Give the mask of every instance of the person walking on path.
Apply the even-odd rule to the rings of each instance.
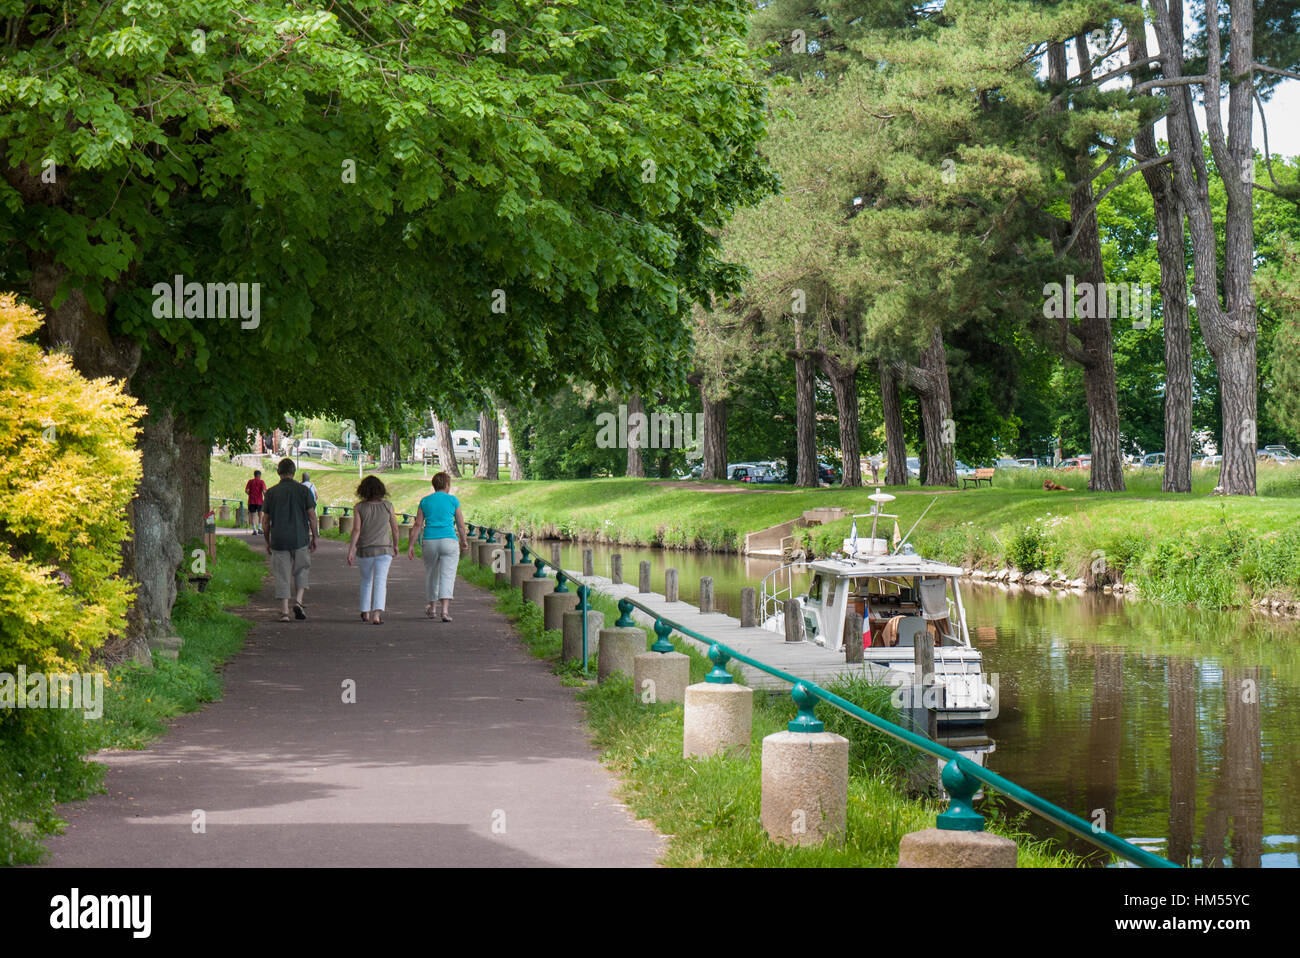
[[[251,534],[256,535],[262,533],[261,522],[265,494],[267,489],[266,483],[261,479],[261,470],[254,470],[253,478],[246,483],[245,491],[247,496],[249,519],[253,527]]]
[[[305,470],[302,474],[302,483],[310,492],[314,504],[318,501],[318,492],[315,484],[309,481],[309,475]]]
[[[373,624],[383,624],[382,616],[385,606],[387,578],[391,563],[398,553],[398,534],[396,517],[391,502],[386,500],[387,492],[381,480],[374,474],[362,479],[356,491],[359,500],[354,508],[354,520],[347,558],[348,565],[359,562],[361,575],[360,592],[360,618]]]
[[[421,539],[422,557],[426,572],[426,616],[434,618],[435,606],[441,603],[441,621],[451,622],[450,607],[459,555],[468,550],[467,532],[459,501],[450,493],[450,476],[445,472],[440,472],[431,479],[434,492],[420,500],[408,550],[408,558],[414,560],[415,539]]]
[[[289,602],[293,598],[293,614],[300,620],[306,618],[304,602],[311,562],[310,553],[316,551],[318,530],[315,504],[308,489],[293,479],[295,468],[292,458],[283,458],[277,466],[280,482],[266,492],[263,509],[265,540],[275,581],[275,597],[282,602],[281,622],[290,621]]]

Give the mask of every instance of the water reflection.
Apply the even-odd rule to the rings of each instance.
[[[1298,867],[1300,857],[1300,627],[1289,621],[1155,606],[1100,594],[1031,596],[972,584],[965,599],[973,642],[984,652],[986,671],[999,673],[1000,717],[985,728],[997,748],[984,757],[989,767],[1085,819],[1103,821],[1106,828],[1180,864],[1207,867]],[[596,571],[608,574],[610,553],[622,552],[626,577],[633,582],[640,559],[652,561],[652,588],[662,592],[664,567],[679,568],[682,599],[697,602],[699,576],[713,576],[717,608],[735,616],[740,589],[757,583],[779,564],[773,560],[643,549],[595,547]],[[1051,835],[1091,861],[1105,860],[1089,842],[1060,832],[1033,815],[1029,823],[1040,835]],[[564,545],[565,568],[581,569],[581,546]]]

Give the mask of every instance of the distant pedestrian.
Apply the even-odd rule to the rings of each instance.
[[[294,617],[306,619],[304,601],[311,561],[310,554],[316,550],[318,530],[315,506],[308,489],[292,478],[296,468],[292,459],[284,458],[278,464],[279,483],[266,492],[264,508],[265,539],[275,581],[275,597],[282,602],[281,621],[290,621],[289,604],[292,597]]]
[[[309,481],[309,475],[305,470],[302,474],[302,483],[311,493],[313,503],[318,502],[318,493],[315,484]]]
[[[391,502],[386,501],[387,491],[381,480],[375,474],[363,478],[356,491],[359,500],[354,509],[354,520],[347,559],[349,566],[356,559],[360,567],[360,619],[382,625],[382,614],[385,608],[387,575],[392,561],[398,554],[398,538],[397,521]]]
[[[440,472],[432,478],[433,492],[420,501],[408,551],[408,558],[413,559],[416,538],[421,538],[422,556],[426,571],[426,615],[433,619],[436,605],[441,604],[441,618],[443,622],[453,621],[449,613],[459,554],[469,549],[465,524],[458,500],[450,494],[450,476],[445,472]]]
[[[264,499],[267,488],[266,483],[261,479],[261,470],[254,470],[253,477],[246,484],[245,490],[247,498],[249,518],[252,528],[251,534],[257,535],[262,533],[261,515],[263,510]]]

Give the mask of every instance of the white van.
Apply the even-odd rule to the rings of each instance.
[[[302,458],[324,458],[338,449],[336,445],[328,440],[313,438],[301,439],[297,445],[297,457]]]

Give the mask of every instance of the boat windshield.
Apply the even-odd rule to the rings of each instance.
[[[897,624],[890,625],[891,620],[905,616],[915,616],[923,619],[937,647],[962,645],[959,635],[959,627],[953,620],[952,604],[949,596],[950,578],[943,576],[867,576],[848,580],[850,606],[863,617],[865,638],[869,628],[872,647],[883,647],[900,643]]]

